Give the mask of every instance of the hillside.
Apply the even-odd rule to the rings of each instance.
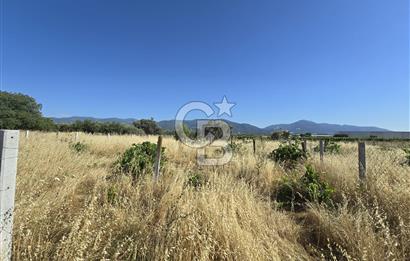
[[[311,121],[305,120],[301,120],[290,124],[281,124],[271,125],[263,129],[268,132],[272,132],[276,130],[287,130],[293,133],[303,133],[326,134],[334,134],[340,132],[386,132],[390,130],[376,127],[368,127],[349,125],[344,125],[324,123],[316,123]]]

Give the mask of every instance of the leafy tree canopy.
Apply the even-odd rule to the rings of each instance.
[[[41,113],[42,105],[36,102],[36,100],[30,96],[18,93],[13,93],[2,91],[0,91],[0,129],[18,129],[41,130],[54,130],[56,127],[52,120],[48,118],[44,118]]]
[[[143,130],[145,134],[152,135],[154,135],[161,134],[162,130],[161,129],[153,119],[152,118],[150,119],[142,119],[134,122],[133,124],[136,128],[141,129]]]
[[[88,133],[121,134],[130,134],[143,135],[145,134],[143,130],[131,125],[114,122],[100,122],[88,120],[82,121],[76,121],[71,124],[62,124],[58,125],[59,131],[68,132],[74,131],[78,131]]]

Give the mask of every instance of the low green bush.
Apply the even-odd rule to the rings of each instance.
[[[236,142],[232,142],[228,144],[229,149],[234,153],[240,153],[244,152],[245,149],[242,143]]]
[[[299,163],[303,162],[307,157],[306,153],[302,150],[301,146],[298,140],[296,140],[286,144],[285,143],[281,144],[278,148],[272,151],[267,157],[277,162],[287,168],[293,168]]]
[[[283,179],[283,180],[279,186],[276,196],[276,199],[280,206],[284,208],[289,210],[296,211],[303,210],[308,202],[312,202],[323,203],[330,205],[331,203],[331,197],[335,190],[326,182],[321,179],[320,175],[311,165],[307,165],[305,174],[301,177],[297,178],[294,176],[289,176]]]
[[[198,172],[192,172],[194,173],[189,173],[188,177],[187,184],[188,185],[197,189],[204,185],[205,183],[205,178],[203,174]]]
[[[122,173],[126,175],[131,175],[134,181],[139,177],[146,175],[153,175],[153,168],[155,161],[157,146],[155,143],[148,142],[144,142],[140,144],[133,144],[130,148],[126,150],[123,154],[114,164],[114,171],[117,173]],[[161,148],[162,152],[161,161],[161,168],[166,161],[165,148]]]
[[[76,152],[79,153],[81,153],[87,150],[88,146],[84,143],[80,142],[78,142],[70,144],[70,148]]]
[[[336,154],[340,153],[340,150],[341,146],[333,141],[327,140],[325,140],[324,145],[324,152],[326,152],[332,154]],[[316,152],[320,152],[320,146],[318,145],[314,147],[314,151]]]
[[[327,152],[331,153],[332,154],[336,154],[340,153],[340,147],[342,147],[338,144],[333,142],[330,142],[327,147]]]
[[[107,201],[111,204],[115,204],[118,198],[118,189],[117,191],[116,187],[112,186],[108,188],[107,193]]]
[[[410,148],[404,148],[403,150],[405,153],[405,159],[404,164],[408,165],[409,167],[410,165]]]

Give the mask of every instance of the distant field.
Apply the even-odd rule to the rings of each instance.
[[[279,142],[256,140],[256,154],[254,155],[251,140],[234,141],[239,144],[232,161],[225,166],[197,167],[195,150],[184,145],[170,137],[165,137],[163,143],[167,159],[158,183],[154,183],[150,175],[140,178],[133,185],[130,176],[117,176],[112,179],[112,165],[121,154],[134,143],[146,141],[157,142],[156,136],[112,136],[79,134],[79,141],[86,146],[80,153],[73,149],[74,133],[40,133],[32,132],[27,140],[22,133],[18,165],[16,199],[14,222],[13,254],[14,260],[127,260],[131,259],[144,260],[313,260],[322,259],[353,260],[410,260],[410,167],[403,163],[405,159],[404,147],[410,148],[410,142],[372,142],[367,144],[367,180],[361,186],[358,179],[357,143],[341,143],[340,153],[326,154],[322,164],[319,159],[319,154],[313,150],[318,141],[309,141],[308,146],[309,156],[305,164],[310,163],[335,190],[331,197],[333,205],[328,205],[311,202],[302,210],[283,209],[276,201],[279,187],[286,177],[301,177],[305,172],[305,166],[300,164],[293,170],[286,170],[266,156],[279,146]]]

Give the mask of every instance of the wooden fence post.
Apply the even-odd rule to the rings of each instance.
[[[324,141],[322,140],[320,140],[320,161],[323,162],[324,154]]]
[[[358,145],[358,151],[359,169],[359,176],[360,180],[364,180],[366,177],[366,156],[365,143],[363,142],[359,142]]]
[[[11,260],[12,246],[12,235],[14,204],[16,178],[18,153],[19,137],[19,130],[0,130],[0,204],[0,260]]]
[[[79,132],[76,132],[75,137],[75,142],[78,142],[79,136]]]
[[[302,143],[302,150],[306,155],[307,151],[307,140],[303,140]]]
[[[25,137],[27,140],[29,137],[29,130],[26,130]]]
[[[252,139],[253,143],[253,152],[255,156],[256,153],[256,143],[254,138]]]
[[[162,145],[162,136],[159,136],[158,139],[157,146],[157,150],[155,163],[154,168],[154,180],[157,181],[160,175],[160,163],[161,159]]]

